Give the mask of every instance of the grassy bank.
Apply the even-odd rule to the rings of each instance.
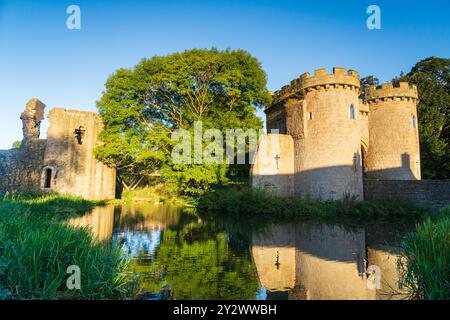
[[[253,216],[269,216],[274,219],[287,220],[308,216],[318,217],[347,216],[380,216],[384,217],[399,216],[419,216],[427,213],[427,210],[413,205],[403,204],[396,202],[373,202],[359,201],[353,197],[348,197],[342,200],[319,202],[293,196],[291,197],[284,197],[273,195],[263,191],[245,187],[240,188],[232,187],[234,188],[217,189],[201,197],[198,202],[198,208],[200,212],[206,212],[216,214],[236,217]]]
[[[180,196],[175,194],[169,194],[166,190],[164,183],[159,183],[154,185],[148,186],[142,188],[138,188],[134,190],[124,190],[122,194],[122,199],[127,202],[140,201],[148,202],[153,203],[160,203],[169,204],[177,206],[183,206],[190,205],[193,200],[192,198]]]
[[[409,290],[411,299],[427,299],[450,300],[450,208],[441,210],[438,216],[433,218],[429,218],[422,223],[417,225],[416,232],[409,235],[404,239],[402,246],[402,257],[399,261],[399,266],[402,271],[401,278],[401,283]]]
[[[0,201],[0,298],[13,299],[97,299],[120,298],[126,294],[128,281],[124,274],[126,263],[118,247],[105,243],[95,242],[89,230],[69,227],[63,223],[68,218],[82,215],[103,202],[93,202],[74,197],[50,195],[46,196],[26,195],[5,196]],[[65,273],[70,265],[76,265],[80,267],[81,273],[81,290],[67,290],[66,282],[70,274]]]

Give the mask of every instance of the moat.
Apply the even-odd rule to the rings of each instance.
[[[136,203],[131,205],[99,207],[92,212],[80,218],[72,219],[69,223],[75,226],[89,226],[99,240],[120,244],[124,254],[132,259],[128,272],[136,279],[136,292],[132,299],[353,299],[402,299],[402,289],[398,287],[397,263],[399,250],[398,245],[402,237],[414,228],[414,223],[400,220],[390,221],[367,221],[359,223],[338,223],[311,221],[303,221],[293,224],[263,224],[241,221],[234,223],[211,217],[203,219],[176,207],[143,203]]]

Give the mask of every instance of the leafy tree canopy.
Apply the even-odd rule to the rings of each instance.
[[[174,129],[181,128],[191,130],[194,122],[200,120],[203,124],[203,129],[214,128],[221,130],[228,128],[257,129],[262,128],[262,122],[255,114],[255,109],[260,108],[268,102],[270,97],[266,88],[266,76],[259,62],[248,53],[242,50],[230,50],[220,51],[216,49],[192,49],[184,52],[144,59],[132,69],[118,69],[107,81],[105,90],[97,105],[106,127],[100,136],[104,143],[97,151],[97,157],[107,163],[117,166],[122,176],[129,177],[149,174],[157,170],[161,170],[163,177],[189,193],[204,189],[211,183],[221,181],[229,170],[221,165],[183,165],[174,166],[171,162],[170,152],[174,144],[169,135]]]

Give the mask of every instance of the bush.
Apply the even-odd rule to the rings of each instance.
[[[275,196],[264,191],[245,187],[240,188],[234,187],[233,188],[217,189],[200,197],[198,204],[198,208],[201,213],[211,213],[229,216],[269,216],[282,219],[290,219],[303,216],[334,216],[338,215],[365,216],[418,216],[428,212],[425,209],[412,205],[390,202],[373,202],[359,201],[355,197],[347,196],[343,200],[319,202],[294,196],[289,197]]]

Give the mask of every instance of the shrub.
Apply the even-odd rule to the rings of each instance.
[[[335,201],[328,201],[320,202],[294,196],[288,197],[276,196],[261,190],[244,187],[241,188],[233,187],[224,189],[217,189],[200,197],[198,204],[198,208],[201,213],[211,213],[232,216],[271,216],[275,218],[286,219],[290,219],[302,216],[334,216],[339,215],[362,216],[416,216],[421,215],[427,212],[425,209],[412,205],[390,202],[372,202],[360,201],[356,198],[351,196],[347,196],[343,199]]]

